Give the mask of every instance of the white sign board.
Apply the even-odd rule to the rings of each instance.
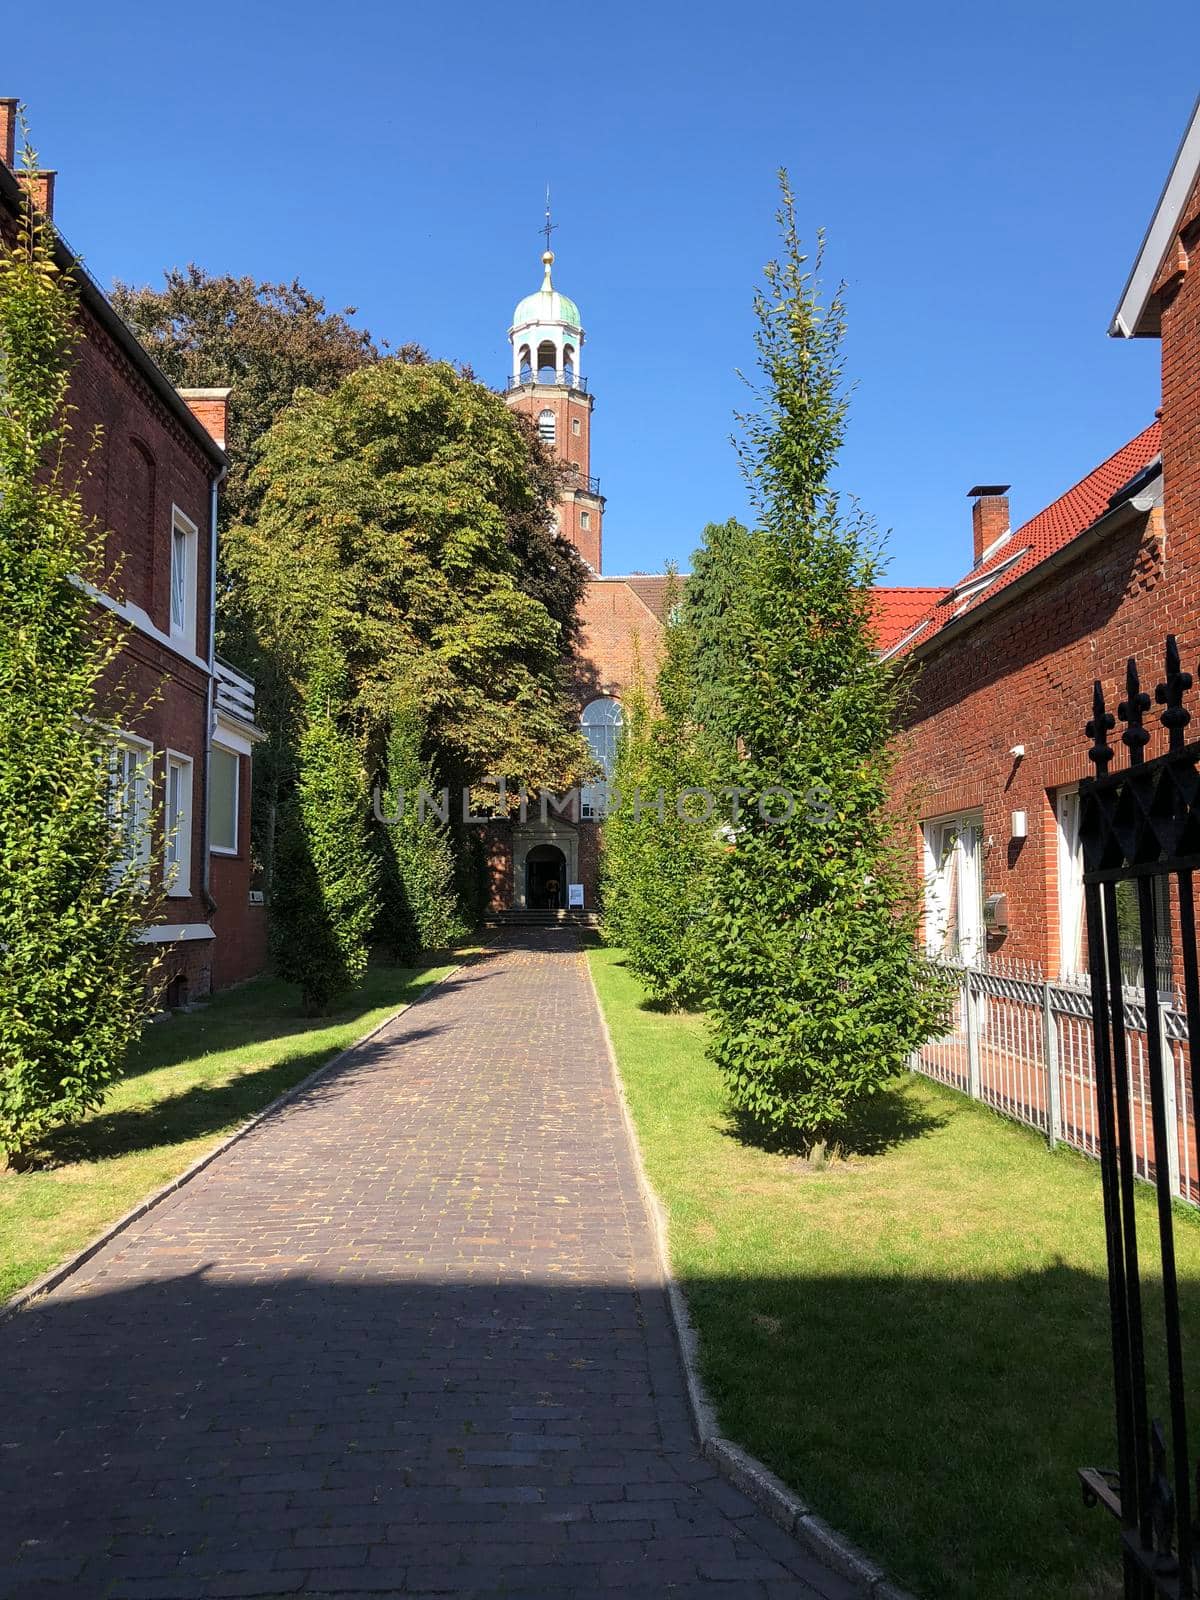
[[[569,883],[568,888],[568,908],[582,908],[584,904],[584,889],[582,883]]]

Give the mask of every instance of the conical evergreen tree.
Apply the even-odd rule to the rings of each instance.
[[[314,649],[312,671],[304,692],[303,725],[297,748],[297,780],[281,819],[272,921],[276,963],[281,976],[300,985],[306,1011],[321,1014],[337,995],[361,982],[367,968],[370,935],[377,912],[378,862],[369,840],[369,797],[358,743],[345,722],[346,677],[339,652],[328,639]]]
[[[381,785],[379,814],[385,819],[375,834],[380,860],[380,912],[376,929],[378,938],[400,964],[413,965],[423,951],[445,948],[464,936],[466,929],[459,912],[455,881],[455,855],[448,826],[439,822],[433,806],[422,806],[421,795],[437,796],[438,786],[431,762],[422,755],[423,727],[421,718],[413,711],[397,711],[392,718],[386,754],[386,781]]]
[[[844,508],[831,482],[845,427],[847,401],[843,378],[844,308],[840,289],[822,303],[820,245],[811,270],[800,247],[786,174],[781,174],[783,257],[766,268],[766,287],[756,297],[760,408],[742,418],[741,461],[761,521],[742,557],[727,622],[738,642],[729,664],[727,709],[741,757],[735,768],[741,810],[731,848],[720,859],[707,944],[713,1056],[726,1075],[735,1108],[763,1130],[814,1140],[837,1130],[860,1097],[876,1092],[932,1029],[941,1002],[928,984],[915,946],[915,886],[892,833],[888,813],[889,739],[903,685],[877,652],[871,617],[871,588],[879,573],[878,540],[856,507]]]

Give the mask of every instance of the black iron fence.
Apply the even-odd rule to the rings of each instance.
[[[1125,1600],[1186,1600],[1197,1593],[1200,1512],[1188,1435],[1183,1344],[1176,1263],[1170,1148],[1176,1133],[1167,1096],[1171,1075],[1155,973],[1164,902],[1178,907],[1186,1064],[1193,1106],[1200,1083],[1200,968],[1197,957],[1194,874],[1200,863],[1200,744],[1184,739],[1191,715],[1184,702],[1193,677],[1182,670],[1175,639],[1166,646],[1165,675],[1152,698],[1142,690],[1135,660],[1128,663],[1126,696],[1115,717],[1106,708],[1102,686],[1096,682],[1088,731],[1095,774],[1080,785],[1080,832],[1084,857],[1085,910],[1109,1287],[1118,1467],[1080,1469],[1085,1501],[1104,1505],[1120,1520]],[[1147,1329],[1143,1298],[1145,1240],[1139,1238],[1134,1188],[1138,1163],[1137,1131],[1129,1087],[1127,1011],[1134,1002],[1129,987],[1130,899],[1136,904],[1136,940],[1149,1061],[1150,1118],[1163,1310],[1161,1329]],[[1147,1345],[1161,1346],[1167,1378],[1166,1423],[1153,1417],[1147,1377]],[[1145,718],[1156,700],[1168,748],[1156,756],[1147,751],[1154,735]],[[1115,771],[1108,737],[1119,717],[1128,763]]]

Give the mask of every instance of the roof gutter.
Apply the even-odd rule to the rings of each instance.
[[[1178,229],[1181,217],[1200,165],[1200,101],[1198,97],[1108,330],[1110,337],[1154,337],[1160,333],[1157,311],[1150,309],[1153,287],[1159,268]]]
[[[115,310],[102,289],[67,243],[55,224],[51,223],[55,234],[54,252],[57,263],[78,287],[81,301],[147,381],[159,400],[209,460],[224,472],[229,464],[226,454],[196,419],[168,379],[128,326]],[[0,160],[0,199],[15,216],[19,215],[24,194],[13,172]]]
[[[1092,546],[1121,531],[1162,503],[1162,468],[1140,493],[1120,502],[1055,552],[990,597],[945,624],[927,640],[914,646],[908,653],[909,657],[924,658],[933,654],[945,644],[955,642],[964,631],[982,617],[990,617],[1010,602],[1022,597],[1044,580],[1087,554]]]

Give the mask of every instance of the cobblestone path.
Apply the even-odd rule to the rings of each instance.
[[[0,1596],[161,1600],[260,1595],[644,1596],[728,1600],[843,1600],[855,1591],[810,1558],[698,1456],[657,1264],[591,989],[573,934],[517,935],[456,975],[115,1240],[55,1291],[0,1327]]]

